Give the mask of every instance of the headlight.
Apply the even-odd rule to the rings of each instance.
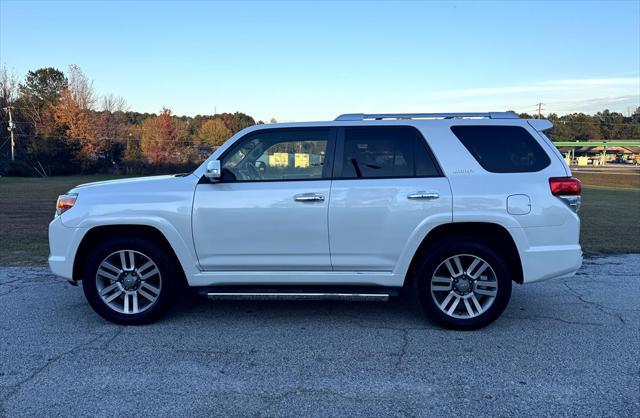
[[[77,199],[77,193],[67,193],[69,194],[60,195],[57,200],[56,205],[56,216],[60,215],[73,207]]]

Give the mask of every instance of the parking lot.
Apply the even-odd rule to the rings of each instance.
[[[51,275],[45,267],[0,267],[0,416],[53,416],[57,415],[144,416],[216,415],[291,416],[431,416],[459,414],[467,416],[546,415],[640,416],[640,254],[586,259],[582,270],[573,278],[515,287],[511,303],[501,319],[489,327],[472,333],[441,330],[424,319],[414,299],[408,296],[384,303],[293,302],[215,302],[197,299],[184,302],[159,323],[142,327],[121,327],[103,321],[86,304],[82,291]]]

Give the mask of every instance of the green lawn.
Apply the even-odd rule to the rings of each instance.
[[[114,178],[107,176],[73,176],[75,177],[31,178],[0,178],[0,265],[44,265],[48,254],[47,227],[53,217],[55,201],[58,196],[78,184]],[[581,241],[586,254],[614,253],[640,253],[640,190],[624,190],[608,188],[595,188],[587,185],[583,190],[583,204],[580,214],[582,221],[582,230]]]
[[[62,194],[78,184],[109,179],[115,176],[92,176],[83,176],[36,178],[0,177],[0,265],[45,265],[48,254],[48,224],[53,218],[55,211],[55,203],[58,195]]]
[[[640,190],[640,175],[637,170],[627,172],[629,173],[619,172],[609,172],[605,171],[599,172],[573,172],[574,176],[581,180],[584,185],[607,187],[619,189]]]
[[[581,220],[581,243],[586,254],[631,253],[640,253],[640,190],[624,190],[608,188],[598,188],[587,186],[583,188],[582,207],[579,213]]]

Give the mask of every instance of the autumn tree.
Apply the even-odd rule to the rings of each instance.
[[[200,142],[213,147],[220,147],[233,133],[227,128],[222,120],[218,118],[214,118],[205,121],[197,131],[196,137]]]
[[[181,163],[189,160],[190,155],[189,148],[185,146],[188,140],[186,124],[183,122],[171,116],[171,109],[163,108],[159,116],[144,120],[141,127],[140,147],[148,162],[152,164],[163,163]]]
[[[64,128],[69,143],[79,145],[81,159],[90,159],[94,157],[96,153],[104,150],[106,144],[97,141],[96,134],[94,127],[92,114],[80,106],[70,89],[65,89],[54,108],[55,121]]]
[[[120,114],[120,118],[110,111],[102,112],[93,111],[98,97],[93,87],[93,83],[77,65],[69,65],[68,86],[62,93],[55,107],[55,121],[65,128],[68,141],[79,145],[79,158],[84,162],[99,159],[110,159],[115,147],[121,147],[120,141],[126,134],[126,128],[120,121],[124,120],[124,116]],[[103,104],[107,104],[112,109],[126,110],[126,102],[117,96],[109,95],[103,100]]]

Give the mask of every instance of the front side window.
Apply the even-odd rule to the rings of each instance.
[[[234,181],[241,182],[246,181],[305,180],[322,179],[325,165],[325,159],[330,133],[329,129],[310,129],[308,130],[268,130],[254,134],[246,140],[242,140],[225,155],[221,162],[223,181]]]
[[[490,172],[499,173],[511,173],[534,172],[542,170],[551,163],[549,157],[536,140],[524,128],[517,126],[487,126],[460,125],[451,127],[451,130],[484,169]]]
[[[341,161],[341,167],[342,171],[338,177],[343,179],[360,178],[388,178],[411,177],[433,177],[439,175],[439,170],[422,137],[411,127],[354,127],[344,129],[344,146]]]

